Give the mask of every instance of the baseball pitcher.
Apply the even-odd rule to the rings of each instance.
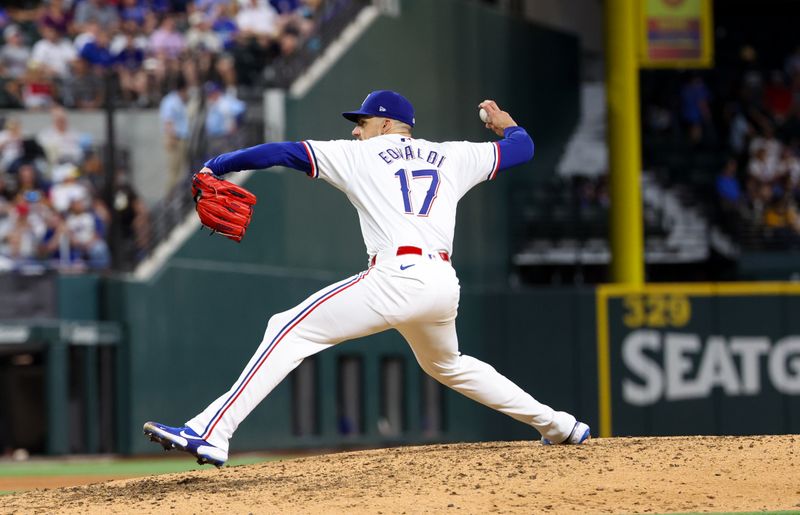
[[[415,122],[413,105],[397,92],[378,90],[369,94],[359,109],[342,115],[355,124],[351,140],[268,143],[224,154],[209,160],[194,182],[198,211],[203,219],[202,199],[220,195],[218,176],[242,170],[284,166],[302,171],[314,178],[320,178],[342,191],[356,208],[369,259],[366,270],[315,293],[295,307],[270,317],[262,342],[232,387],[182,427],[172,427],[154,422],[145,423],[143,433],[166,448],[176,448],[193,454],[200,462],[222,466],[228,458],[229,442],[240,423],[303,359],[339,343],[394,328],[405,337],[422,369],[441,383],[474,400],[532,426],[542,434],[542,443],[581,444],[590,437],[590,428],[570,414],[542,404],[488,364],[460,353],[455,324],[461,286],[451,262],[457,203],[470,188],[532,158],[535,147],[528,133],[490,99],[479,104],[486,127],[503,139],[495,142],[432,142],[412,137]],[[207,225],[238,241],[244,233],[255,198],[239,191],[232,202],[238,205],[214,211],[218,213],[241,211],[244,220],[202,220]]]

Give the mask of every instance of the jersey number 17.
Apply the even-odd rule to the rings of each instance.
[[[411,172],[412,179],[430,179],[429,187],[424,200],[420,209],[416,216],[427,217],[437,196],[439,184],[439,172],[435,169],[425,169],[423,170],[415,170]],[[406,169],[400,169],[394,175],[399,178],[405,213],[415,215],[413,208],[409,181]]]

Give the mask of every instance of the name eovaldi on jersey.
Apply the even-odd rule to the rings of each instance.
[[[417,145],[406,145],[402,147],[393,147],[387,148],[377,154],[379,158],[383,160],[386,164],[391,164],[397,160],[401,160],[408,161],[417,159],[423,160],[439,169],[446,159],[446,156],[433,150],[424,149]],[[400,141],[405,141],[405,137],[404,139]]]

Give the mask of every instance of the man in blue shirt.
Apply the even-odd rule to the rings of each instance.
[[[162,99],[160,106],[160,118],[168,160],[167,167],[169,175],[167,189],[171,190],[179,181],[188,175],[188,154],[189,118],[187,106],[188,98],[188,88],[184,79],[179,77],[176,88]]]

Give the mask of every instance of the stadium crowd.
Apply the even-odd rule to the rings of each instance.
[[[113,208],[118,217],[122,243],[134,254],[145,249],[148,226],[146,210],[142,201],[130,185],[125,169],[118,169],[112,205],[104,200],[107,179],[100,153],[94,148],[90,139],[69,128],[67,112],[60,106],[51,109],[51,124],[31,137],[26,137],[19,119],[7,118],[0,133],[0,270],[13,270],[44,266],[64,271],[105,270],[111,265],[111,257],[107,241]]]
[[[109,237],[112,218],[119,221],[121,251],[137,261],[149,246],[150,224],[146,206],[134,190],[124,165],[116,171],[116,190],[109,194],[102,149],[69,127],[69,110],[102,109],[110,92],[117,107],[158,109],[167,157],[168,191],[179,184],[194,163],[189,162],[190,121],[199,115],[204,117],[203,149],[210,155],[237,147],[245,106],[239,98],[242,87],[264,85],[269,67],[279,57],[291,56],[303,45],[314,49],[317,26],[342,3],[314,0],[48,0],[44,2],[22,1],[11,7],[0,6],[0,107],[50,112],[52,120],[49,128],[31,134],[14,115],[0,120],[0,271],[33,266],[48,266],[63,271],[104,270],[112,264]]]
[[[726,231],[739,239],[744,245],[779,249],[800,246],[800,216],[797,211],[800,200],[800,47],[788,55],[760,55],[753,45],[743,44],[738,50],[720,54],[720,60],[712,70],[687,73],[677,76],[656,73],[645,77],[643,112],[645,143],[672,140],[681,144],[668,148],[674,159],[682,160],[680,167],[687,171],[703,169],[713,181],[713,198],[707,198],[714,215]],[[709,162],[717,163],[712,170],[704,170]],[[705,187],[697,187],[701,196],[705,195]]]
[[[755,227],[768,248],[800,248],[800,217],[797,212],[800,199],[800,47],[785,59],[784,68],[765,72],[756,65],[756,51],[751,47],[743,47],[742,52],[742,65],[738,92],[724,104],[729,156],[715,183],[720,209],[728,225],[745,224]]]
[[[291,55],[312,36],[322,0],[117,0],[49,0],[29,8],[0,9],[0,28],[4,43],[0,53],[0,107],[23,107],[31,109],[44,109],[56,104],[71,108],[95,108],[103,105],[107,88],[105,82],[108,77],[119,96],[117,104],[156,108],[164,96],[175,88],[182,77],[190,87],[212,81],[234,96],[238,85],[259,83],[265,68],[278,57]]]

